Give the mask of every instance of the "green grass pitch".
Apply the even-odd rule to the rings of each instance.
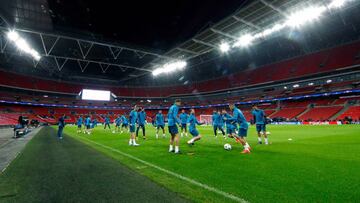
[[[117,150],[165,169],[250,202],[351,202],[360,200],[360,125],[344,126],[267,126],[271,134],[269,139],[272,144],[268,146],[256,144],[256,134],[254,126],[249,127],[248,138],[253,153],[246,155],[240,154],[242,147],[231,139],[214,138],[211,126],[203,126],[197,127],[204,138],[191,147],[186,145],[187,137],[182,138],[180,148],[184,154],[178,155],[167,153],[169,135],[165,138],[155,139],[155,130],[153,126],[147,125],[147,138],[146,142],[139,137],[140,147],[128,147],[128,133],[118,134],[113,134],[111,130],[105,130],[98,126],[91,135],[77,134],[75,127],[66,126],[66,133],[75,138],[120,161],[135,170],[175,192],[194,201],[231,202],[225,195],[218,194],[170,175],[118,153]],[[225,151],[222,146],[226,143],[230,143],[234,148],[230,151]]]

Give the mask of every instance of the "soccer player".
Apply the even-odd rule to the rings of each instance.
[[[60,140],[63,139],[62,133],[63,131],[64,126],[65,128],[65,114],[64,114],[59,118],[58,123],[58,134],[57,132],[58,137]]]
[[[91,120],[90,115],[88,115],[85,120],[86,132],[86,133],[90,135],[91,131]]]
[[[128,128],[128,121],[125,115],[122,115],[121,118],[122,125],[121,126],[121,133],[123,133],[123,128],[124,128],[129,131]]]
[[[130,136],[129,145],[132,146],[138,146],[140,145],[136,143],[135,130],[136,123],[138,115],[136,114],[138,114],[137,110],[138,112],[138,107],[135,105],[133,109],[130,113],[129,117],[130,123]]]
[[[225,118],[226,121],[234,121],[239,124],[239,128],[238,135],[235,134],[235,138],[237,138],[243,146],[244,148],[244,150],[240,153],[245,154],[250,153],[251,148],[249,144],[248,144],[246,140],[248,128],[248,124],[246,119],[241,111],[236,107],[234,103],[230,103],[229,106],[230,110],[234,111],[233,112],[233,114],[232,118]]]
[[[268,145],[268,139],[266,131],[266,117],[264,111],[258,108],[257,105],[254,105],[253,108],[252,112],[251,112],[253,116],[254,122],[256,125],[256,130],[258,134],[258,143],[261,144],[262,144],[262,135],[264,136],[264,140],[266,145]]]
[[[158,137],[159,129],[161,128],[163,132],[163,138],[165,138],[165,134],[164,125],[165,127],[164,117],[161,110],[159,110],[159,111],[156,115],[155,120],[155,124],[157,129],[156,134],[156,139],[158,139]]]
[[[140,111],[138,112],[137,119],[137,125],[138,123],[136,131],[136,137],[138,137],[138,133],[140,128],[142,129],[143,137],[143,139],[146,139],[145,130],[146,114],[145,110],[143,109],[145,108],[140,108]]]
[[[92,128],[98,127],[97,126],[97,119],[95,117],[92,122]]]
[[[114,121],[115,127],[115,131],[114,129],[113,133],[121,131],[120,130],[121,122],[121,118],[120,113]]]
[[[178,130],[177,123],[179,126],[181,122],[180,121],[178,117],[179,106],[181,105],[181,100],[177,99],[176,98],[175,102],[170,108],[168,112],[168,125],[169,133],[171,134],[170,141],[169,152],[174,152],[177,154],[181,153],[180,152],[179,147],[179,141],[180,139],[178,135]]]
[[[194,137],[187,142],[190,145],[194,145],[194,141],[195,142],[201,139],[201,136],[196,128],[196,125],[201,125],[205,123],[200,123],[196,118],[195,114],[195,110],[193,109],[191,109],[190,115],[187,121],[189,124],[189,133]]]
[[[219,124],[220,130],[221,130],[225,132],[224,127],[225,125],[225,121],[224,123],[223,117],[221,113],[221,111],[216,112],[218,113],[219,117],[218,126]],[[223,137],[226,138],[226,137],[225,133],[223,133]]]
[[[188,113],[187,115],[184,109],[183,109],[181,114],[179,116],[181,123],[181,137],[183,137],[184,133],[186,137],[187,135],[187,122],[189,115],[188,117]]]
[[[79,116],[77,120],[77,124],[78,128],[77,133],[81,133],[82,129],[83,120],[82,116]]]
[[[224,109],[222,111],[222,115],[224,122],[225,120],[226,128],[226,133],[230,138],[234,138],[234,134],[236,134],[236,131],[235,130],[237,126],[236,125],[235,121],[229,120],[233,117]]]
[[[104,128],[105,130],[108,125],[109,130],[110,128],[111,130],[110,125],[110,119],[108,115],[105,117]]]
[[[215,137],[217,137],[217,131],[218,129],[221,130],[221,131],[224,137],[225,135],[225,133],[221,125],[221,121],[222,119],[220,114],[215,110],[214,109],[212,117],[213,127]]]

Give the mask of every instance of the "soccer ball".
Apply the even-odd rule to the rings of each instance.
[[[224,149],[227,150],[231,150],[232,148],[230,144],[226,143],[224,146]]]

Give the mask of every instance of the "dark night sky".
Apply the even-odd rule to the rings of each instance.
[[[54,23],[57,29],[69,31],[74,30],[89,32],[101,35],[106,39],[114,40],[146,48],[165,51],[179,43],[184,41],[193,36],[207,25],[218,21],[235,11],[238,8],[250,2],[245,0],[173,0],[161,1],[157,0],[141,1],[134,0],[130,1],[124,1],[120,0],[114,1],[102,1],[98,0],[94,1],[82,0],[49,0],[49,7],[54,12],[53,19]]]

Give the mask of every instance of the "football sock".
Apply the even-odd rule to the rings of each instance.
[[[268,138],[265,138],[265,144],[268,144]]]
[[[175,146],[175,153],[179,152],[179,146]]]
[[[261,137],[258,137],[258,141],[261,142],[262,141]]]
[[[173,145],[170,145],[169,147],[169,151],[173,151]]]

